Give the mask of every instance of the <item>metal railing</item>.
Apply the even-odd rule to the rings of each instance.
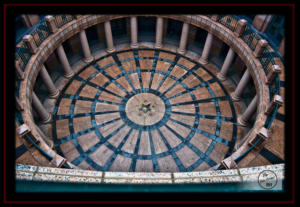
[[[52,15],[55,19],[55,21],[57,28],[60,28],[71,21],[75,19],[74,18],[72,15]]]
[[[44,20],[40,22],[37,26],[35,30],[34,30],[30,33],[28,34],[32,36],[35,43],[37,47],[39,47],[43,41],[47,39],[50,35],[51,34],[45,20]]]
[[[225,26],[229,29],[234,32],[237,26],[237,22],[239,21],[239,17],[232,15],[219,15],[218,22]]]
[[[253,27],[249,24],[247,24],[241,38],[242,38],[242,39],[251,49],[253,51],[255,50],[256,46],[259,41],[259,40],[264,39],[256,32],[258,31],[253,30]]]

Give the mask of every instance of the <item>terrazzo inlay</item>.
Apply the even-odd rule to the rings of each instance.
[[[201,64],[189,58],[169,51],[149,49],[133,49],[110,54],[92,62],[72,77],[63,89],[56,103],[53,114],[52,131],[57,152],[76,165],[84,169],[103,171],[131,171],[148,172],[185,172],[199,169],[200,165],[205,167],[200,169],[206,170],[217,164],[224,158],[231,154],[237,137],[236,113],[229,94],[215,76]],[[221,131],[221,127],[223,123],[230,131],[226,131],[223,126]],[[205,107],[210,103],[211,109]],[[64,149],[66,145],[68,142],[68,150]],[[68,124],[61,125],[62,121]]]

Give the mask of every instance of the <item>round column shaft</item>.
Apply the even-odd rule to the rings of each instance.
[[[132,17],[130,18],[131,32],[131,48],[138,48],[138,34],[137,21],[137,17]]]
[[[235,54],[231,47],[227,54],[226,58],[224,62],[221,70],[217,75],[218,79],[222,81],[224,81],[228,78],[226,77],[231,65],[233,60],[235,56]]]
[[[155,48],[159,49],[160,48],[162,47],[162,43],[163,31],[163,18],[161,17],[157,17],[156,26],[156,39]]]
[[[64,77],[69,78],[71,78],[74,74],[73,70],[72,70],[66,55],[64,49],[62,45],[59,45],[57,49],[58,56],[63,67],[64,72],[64,74],[65,72]]]
[[[88,63],[92,62],[94,58],[93,57],[91,54],[90,48],[88,42],[86,35],[86,34],[85,30],[81,30],[83,31],[80,31],[79,36],[80,36],[80,40],[84,56],[84,62]]]
[[[241,100],[241,96],[244,90],[249,82],[251,78],[251,76],[248,69],[247,68],[243,75],[238,85],[235,90],[231,95],[233,101],[239,101]]]
[[[58,97],[59,93],[59,91],[55,86],[48,72],[47,71],[47,70],[43,64],[42,67],[40,71],[40,75],[49,93],[49,98],[54,98]]]
[[[51,115],[44,107],[36,95],[35,92],[32,92],[32,104],[35,110],[39,115],[41,119],[42,124],[43,123],[47,123],[51,121]]]
[[[210,52],[213,40],[213,35],[210,33],[208,33],[206,39],[203,51],[201,57],[199,61],[201,64],[206,65],[208,63],[208,59]]]
[[[257,94],[252,100],[250,104],[248,106],[244,113],[238,118],[238,124],[242,126],[246,126],[248,125],[248,121],[250,120],[257,108]]]
[[[113,38],[111,28],[110,21],[106,21],[104,24],[105,32],[106,41],[107,45],[107,52],[109,52],[110,53],[115,51],[115,48],[113,42]]]
[[[184,23],[183,26],[181,36],[179,47],[177,51],[180,54],[185,54],[186,50],[187,41],[188,37],[189,24],[188,23]]]

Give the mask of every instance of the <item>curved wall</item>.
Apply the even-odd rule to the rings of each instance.
[[[253,79],[258,97],[257,115],[255,123],[250,133],[243,139],[244,143],[240,146],[238,150],[231,155],[233,159],[237,158],[249,148],[248,141],[256,136],[259,129],[263,127],[267,119],[267,117],[264,112],[270,99],[269,94],[269,88],[267,84],[265,84],[266,76],[263,67],[260,62],[259,59],[254,56],[253,51],[242,39],[237,37],[230,29],[206,16],[200,15],[195,16],[185,15],[162,15],[160,17],[173,19],[187,23],[203,29],[209,32],[230,46],[247,66]],[[31,127],[33,136],[40,140],[40,147],[52,156],[54,157],[56,154],[44,141],[39,132],[35,127],[32,114],[32,107],[31,103],[33,87],[42,65],[61,43],[65,41],[81,31],[96,24],[118,18],[130,17],[130,15],[117,15],[113,16],[101,15],[85,15],[83,16],[79,16],[74,20],[66,24],[60,28],[54,33],[50,35],[47,39],[40,44],[36,53],[32,55],[25,69],[25,75],[24,79],[21,83],[20,92],[20,101],[24,108],[22,115],[25,123]],[[147,16],[157,16],[155,15],[144,15]],[[71,166],[73,164],[67,163]],[[213,167],[217,168],[218,166]]]

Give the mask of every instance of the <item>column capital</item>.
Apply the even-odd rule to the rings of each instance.
[[[237,23],[237,27],[235,28],[234,35],[238,37],[240,37],[243,33],[247,24],[248,24],[247,20],[243,19],[239,20]]]
[[[35,54],[38,50],[37,46],[36,45],[32,36],[30,35],[25,35],[23,38],[23,40],[25,43],[30,52],[30,53]]]
[[[262,40],[259,40],[253,53],[256,58],[262,57],[261,56],[265,48],[268,44],[268,41],[264,39],[260,39]]]
[[[48,28],[50,29],[48,30],[52,33],[55,33],[57,30],[58,29],[55,22],[55,18],[51,15],[47,15],[45,18],[46,23]]]
[[[280,66],[278,65],[273,65],[269,72],[268,73],[266,80],[266,84],[270,84],[275,78],[277,74],[280,74],[282,70]]]

